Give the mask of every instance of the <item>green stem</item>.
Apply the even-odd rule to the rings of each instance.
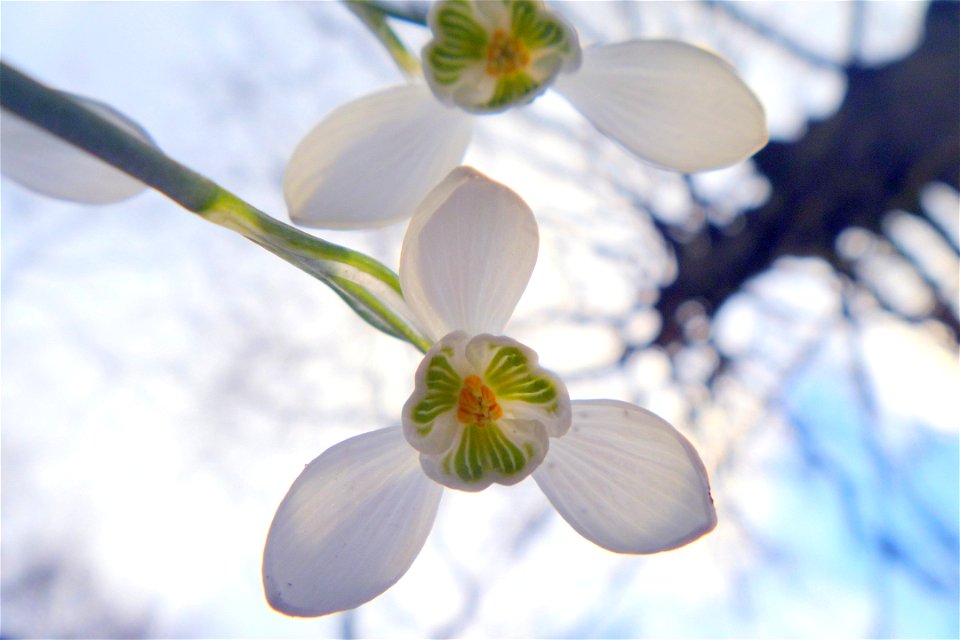
[[[417,4],[413,4],[409,2],[396,2],[388,0],[361,0],[365,4],[369,5],[372,9],[384,15],[422,26],[428,26],[428,4],[424,2]]]
[[[409,51],[392,29],[387,21],[387,15],[381,3],[375,3],[368,0],[343,0],[347,8],[352,11],[378,39],[401,70],[409,77],[421,74],[421,67],[419,59]]]
[[[3,107],[66,141],[91,153],[166,195],[190,211],[199,212],[214,199],[219,188],[213,182],[171,159],[154,146],[135,137],[82,106],[64,93],[45,86],[5,63],[0,61],[0,101]]]
[[[425,353],[431,342],[416,330],[416,321],[403,301],[397,274],[367,255],[322,240],[272,218],[206,178],[170,158],[156,147],[141,140],[87,109],[64,93],[45,86],[5,63],[0,62],[0,102],[3,108],[101,159],[153,188],[204,219],[239,233],[327,284],[365,320],[382,331],[409,342]]]
[[[253,207],[226,190],[222,190],[204,211],[196,212],[210,221],[235,231],[319,279],[329,286],[359,315],[370,324],[384,332],[409,342],[424,353],[430,348],[431,342],[414,329],[416,321],[403,300],[399,279],[393,271],[368,256],[322,240],[276,220]]]

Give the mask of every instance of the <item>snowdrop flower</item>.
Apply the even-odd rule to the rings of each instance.
[[[619,553],[646,554],[672,549],[691,542],[715,528],[716,516],[704,467],[692,445],[666,421],[632,404],[610,400],[571,401],[561,379],[540,367],[534,351],[501,333],[530,278],[538,251],[538,229],[531,211],[515,193],[464,166],[453,171],[418,207],[405,235],[400,264],[401,287],[412,311],[435,342],[416,371],[414,390],[401,413],[402,428],[392,427],[357,436],[333,446],[308,465],[283,499],[269,531],[263,558],[263,581],[268,602],[278,611],[295,616],[320,616],[356,607],[384,592],[406,572],[420,551],[433,524],[443,487],[476,492],[494,483],[512,485],[531,475],[560,514],[580,534],[602,547]]]
[[[284,191],[291,218],[301,225],[332,228],[381,226],[408,217],[422,197],[461,160],[471,139],[474,114],[492,114],[528,103],[552,87],[605,134],[651,165],[682,172],[695,172],[725,167],[749,157],[767,142],[764,108],[727,62],[698,47],[671,40],[636,40],[581,49],[575,29],[537,0],[443,0],[433,5],[428,21],[434,37],[421,52],[427,87],[421,83],[392,87],[338,107],[303,139],[292,155],[284,179]]]

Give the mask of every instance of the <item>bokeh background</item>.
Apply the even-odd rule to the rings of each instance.
[[[356,611],[317,620],[293,620],[272,612],[263,601],[259,571],[261,548],[275,508],[305,463],[343,438],[395,423],[412,384],[418,353],[362,323],[323,285],[252,244],[194,217],[154,192],[98,209],[47,200],[4,180],[2,196],[2,637],[958,637],[960,371],[958,367],[958,3],[836,2],[568,2],[555,5],[590,43],[645,37],[681,38],[714,49],[733,63],[767,108],[773,143],[753,160],[722,171],[686,177],[645,167],[591,128],[563,99],[549,94],[526,108],[482,121],[465,162],[510,185],[528,201],[541,221],[542,250],[534,276],[508,332],[537,350],[543,363],[566,377],[573,398],[619,398],[646,406],[673,422],[697,445],[710,471],[720,520],[717,531],[684,549],[647,558],[612,555],[583,540],[558,517],[532,481],[475,495],[446,492],[432,536],[410,572],[388,593]],[[403,80],[387,56],[348,10],[336,3],[2,3],[2,58],[49,84],[110,103],[142,124],[169,154],[279,218],[286,219],[280,187],[285,159],[318,119],[347,100]],[[379,230],[321,234],[396,266],[404,225]],[[422,27],[397,25],[415,49],[427,39]]]

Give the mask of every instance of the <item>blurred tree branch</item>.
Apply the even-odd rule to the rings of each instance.
[[[845,69],[849,85],[843,105],[833,117],[811,125],[806,135],[794,143],[771,143],[754,157],[758,168],[771,181],[771,196],[762,207],[746,213],[744,223],[737,231],[706,225],[690,237],[668,226],[660,226],[677,257],[678,278],[662,290],[657,306],[664,323],[656,343],[664,347],[683,338],[682,318],[676,313],[686,301],[696,300],[712,314],[750,278],[762,273],[780,256],[818,256],[839,272],[854,278],[850,266],[838,254],[835,241],[846,228],[860,227],[881,235],[883,218],[892,210],[920,211],[920,191],[927,184],[938,181],[960,189],[960,3],[934,1],[928,9],[923,42],[910,56],[884,67],[869,69],[854,63]],[[950,329],[956,339],[960,334],[960,323],[947,304],[939,300],[931,315]]]

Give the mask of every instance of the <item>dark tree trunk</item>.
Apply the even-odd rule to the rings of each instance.
[[[754,157],[758,168],[771,182],[771,198],[760,208],[746,213],[746,222],[736,234],[709,226],[684,243],[671,239],[678,261],[678,279],[662,290],[657,307],[664,321],[657,343],[665,346],[683,338],[676,312],[685,301],[698,300],[711,314],[750,278],[766,270],[780,256],[819,256],[843,273],[849,268],[836,254],[836,239],[842,231],[854,225],[879,233],[884,215],[895,208],[918,212],[920,189],[936,180],[960,188],[960,4],[949,1],[929,5],[923,43],[908,57],[882,68],[869,69],[853,66],[846,69],[849,85],[843,105],[832,118],[811,125],[807,134],[795,143],[771,143]],[[934,314],[958,335],[958,319],[943,305]]]

